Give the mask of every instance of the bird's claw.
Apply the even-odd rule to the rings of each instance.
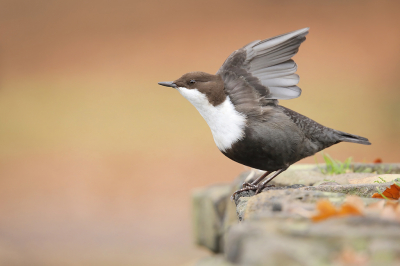
[[[253,190],[257,189],[257,186],[253,184],[246,182],[245,182],[242,184],[242,188],[246,188],[255,189]]]
[[[274,185],[263,185],[260,183],[256,185],[249,183],[246,182],[242,184],[242,188],[236,191],[232,194],[231,199],[234,200],[235,195],[241,192],[253,190],[255,190],[255,195],[256,195],[261,192],[264,188],[269,187],[274,187]]]

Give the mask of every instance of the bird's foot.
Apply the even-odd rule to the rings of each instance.
[[[247,191],[255,191],[255,195],[261,192],[264,188],[269,187],[276,187],[273,185],[262,185],[262,183],[260,183],[256,185],[250,183],[245,182],[242,186],[242,189],[237,190],[237,191],[232,194],[231,199],[235,200],[235,195],[242,192]]]
[[[257,185],[252,184],[252,183],[245,182],[242,184],[242,188],[246,188],[255,189],[253,190],[257,189]]]

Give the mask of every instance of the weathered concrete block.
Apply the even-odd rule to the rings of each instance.
[[[279,222],[271,220],[265,223],[263,219],[258,221],[246,222],[231,228],[226,238],[226,247],[225,254],[228,261],[240,265],[269,265],[273,266],[277,265],[281,266],[298,265],[329,265],[319,258],[324,254],[330,253],[325,248],[318,245],[313,245],[303,239],[293,238],[280,234],[277,229]]]
[[[274,180],[275,187],[267,187],[259,195],[254,195],[254,190],[236,194],[234,202],[229,199],[232,193],[241,187],[242,183],[258,177],[263,171],[244,172],[230,185],[213,186],[196,191],[193,196],[193,219],[196,242],[214,252],[223,252],[223,256],[211,256],[198,261],[196,265],[245,265],[251,266],[266,265],[271,266],[312,265],[363,265],[367,266],[384,265],[400,265],[400,226],[399,222],[382,219],[373,215],[334,217],[314,224],[310,218],[317,213],[315,202],[325,198],[338,207],[346,200],[346,195],[355,195],[360,197],[365,206],[385,200],[371,198],[378,188],[383,191],[393,183],[374,183],[376,177],[382,176],[387,181],[393,180],[399,176],[378,174],[376,173],[400,173],[400,165],[377,165],[353,164],[351,168],[370,173],[349,173],[332,176],[323,175],[316,165],[295,165]]]
[[[292,217],[281,217],[271,216],[243,222],[230,228],[225,239],[225,256],[229,262],[240,265],[267,265],[271,266],[311,265],[397,265],[400,260],[400,227],[399,223],[363,217],[345,217],[329,219],[319,223],[314,223],[306,219],[296,219]],[[360,258],[365,262],[356,264],[346,261],[348,252],[355,262]]]
[[[223,225],[227,201],[230,197],[231,185],[227,184],[215,185],[205,188],[195,190],[192,197],[193,219],[193,229],[195,242],[199,245],[204,246],[214,252],[221,252],[221,239],[223,232]]]

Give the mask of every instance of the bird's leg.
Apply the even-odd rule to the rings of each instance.
[[[257,179],[250,183],[244,182],[246,183],[243,183],[242,187],[243,188],[238,190],[232,194],[231,198],[234,199],[234,196],[238,193],[245,191],[253,190],[257,190],[258,187],[257,186],[263,179],[271,173],[271,171],[267,171],[259,177]]]
[[[257,194],[263,189],[268,186],[266,185],[273,179],[286,170],[288,167],[284,168],[283,168],[275,172],[272,176],[265,180],[257,186],[257,189],[255,194]]]
[[[258,188],[255,186],[267,176],[272,172],[270,171],[266,171],[266,172],[252,182],[250,183],[247,182],[243,183],[242,187],[245,188],[245,187],[249,187],[253,189],[254,189]]]

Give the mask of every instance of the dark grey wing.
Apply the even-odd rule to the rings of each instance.
[[[244,76],[239,76],[235,73],[230,71],[225,71],[220,74],[224,81],[225,91],[226,91],[235,107],[236,110],[248,116],[255,118],[261,119],[265,111],[263,107],[269,104],[272,100],[267,100],[263,97],[255,90],[254,86],[249,83]]]
[[[305,41],[305,37],[308,33],[309,27],[299,30],[278,36],[261,41],[255,41],[232,53],[217,72],[224,78],[224,73],[230,72],[235,74],[238,77],[244,78],[247,82],[257,93],[261,97],[265,99],[291,99],[299,97],[301,93],[301,89],[296,86],[299,81],[299,76],[295,73],[297,69],[296,63],[291,59],[298,51],[300,44]]]

